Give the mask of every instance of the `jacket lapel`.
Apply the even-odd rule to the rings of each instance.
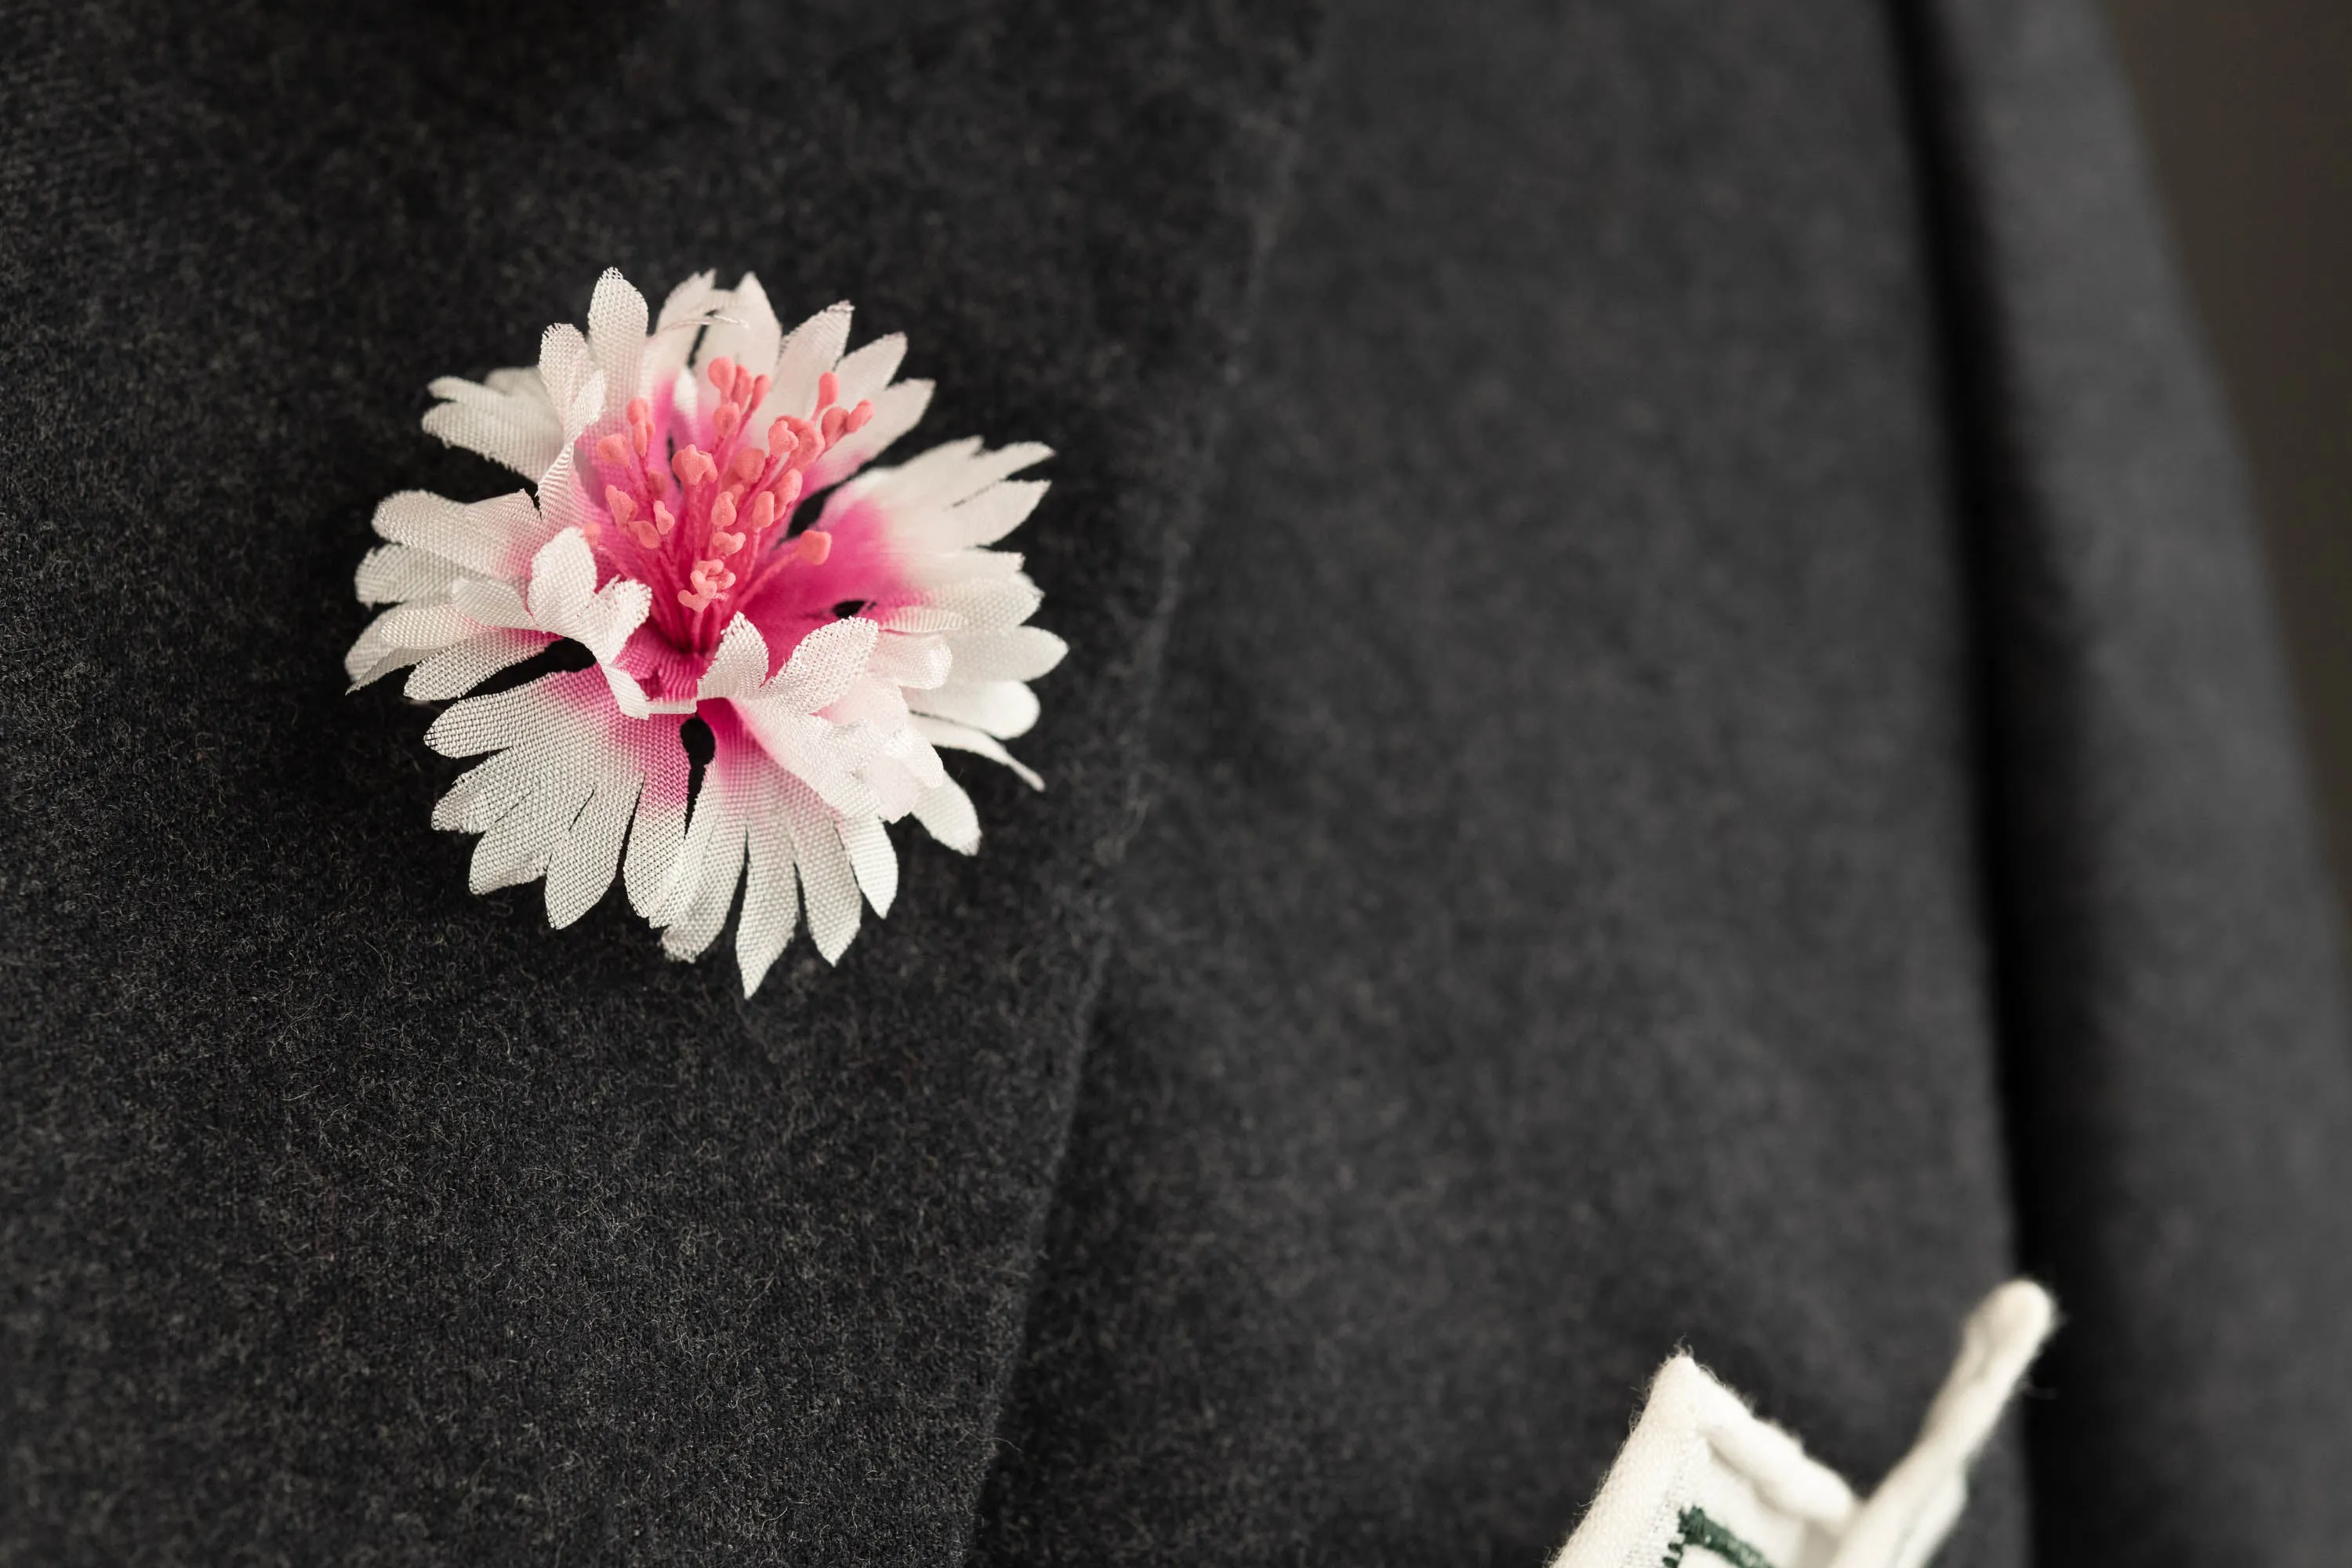
[[[5,1149],[9,1275],[47,1281],[0,1339],[10,1384],[38,1395],[15,1436],[49,1479],[25,1530],[106,1555],[383,1552],[478,1561],[628,1555],[848,1562],[956,1557],[989,1452],[1108,927],[1108,879],[1130,826],[1139,732],[1313,43],[1310,5],[920,5],[878,22],[859,7],[566,10],[537,32],[401,8],[152,14],[126,1],[32,16],[26,111],[65,157],[25,195],[0,363],[0,410],[23,432],[0,508],[15,559],[45,562],[0,589],[0,628],[33,679],[6,689],[11,730],[51,735],[17,863],[63,868],[59,881],[8,883],[5,942],[19,994],[0,1090],[31,1122]],[[901,330],[940,394],[908,448],[968,434],[1054,445],[1053,491],[1018,539],[1071,647],[1023,754],[1050,780],[1034,795],[997,770],[960,766],[988,835],[971,861],[904,837],[898,903],[830,969],[799,942],[747,1004],[726,959],[671,966],[615,893],[577,929],[550,932],[532,887],[468,898],[465,841],[426,826],[454,768],[424,751],[425,716],[383,689],[346,697],[336,659],[361,620],[348,584],[375,500],[404,487],[488,496],[508,481],[415,432],[426,380],[528,361],[542,322],[576,318],[607,264],[660,289],[693,269],[755,268],[786,316],[850,296],[865,337]],[[113,591],[96,615],[54,616],[73,562],[37,542],[64,531],[113,541]],[[135,377],[81,374],[131,344]]]

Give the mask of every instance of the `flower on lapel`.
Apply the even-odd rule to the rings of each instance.
[[[1050,455],[1044,446],[949,442],[892,468],[873,461],[921,419],[932,384],[895,379],[907,344],[896,334],[846,353],[851,308],[837,303],[784,334],[755,277],[723,291],[706,272],[673,290],[656,318],[616,269],[596,285],[585,334],[567,323],[547,329],[537,366],[434,382],[425,431],[519,471],[534,489],[467,503],[412,490],[384,500],[355,584],[362,604],[385,606],[346,655],[353,689],[404,668],[410,698],[455,700],[428,729],[426,742],[451,757],[483,757],[436,807],[436,826],[479,834],[469,877],[475,893],[542,879],[551,925],[577,921],[620,875],[631,903],[681,960],[706,951],[743,890],[735,946],[747,996],[792,938],[803,908],[817,951],[833,962],[855,937],[864,903],[887,915],[898,872],[886,825],[909,816],[950,848],[972,853],[981,834],[971,802],[941,765],[939,748],[977,752],[1042,785],[1001,743],[1033,725],[1039,708],[1027,684],[1064,657],[1061,639],[1025,624],[1043,598],[1015,554],[989,548],[1026,518],[1047,485],[1013,477]],[[595,662],[482,696],[467,691],[565,639]],[[698,784],[684,733],[693,720],[708,727],[710,751]]]

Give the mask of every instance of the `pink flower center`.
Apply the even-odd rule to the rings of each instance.
[[[734,613],[775,587],[787,574],[823,564],[834,542],[823,531],[789,532],[809,468],[845,436],[862,428],[873,413],[870,402],[842,407],[835,374],[822,374],[812,418],[786,416],[770,422],[761,444],[746,423],[768,395],[771,381],[721,357],[708,366],[717,406],[690,416],[678,405],[675,384],[662,392],[658,409],[646,398],[634,399],[625,409],[625,428],[601,437],[583,460],[605,513],[583,531],[612,574],[645,582],[654,590],[649,626],[679,655],[698,665],[714,647]]]

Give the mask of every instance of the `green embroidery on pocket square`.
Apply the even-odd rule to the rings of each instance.
[[[1685,1551],[1692,1545],[1704,1549],[1737,1568],[1777,1568],[1761,1552],[1695,1506],[1683,1509],[1678,1517],[1678,1531],[1666,1551],[1661,1568],[1681,1568]]]

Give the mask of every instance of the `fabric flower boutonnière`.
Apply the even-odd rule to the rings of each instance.
[[[1066,645],[1026,622],[1042,599],[1016,554],[991,549],[1038,504],[1045,482],[1012,478],[1051,454],[1043,445],[950,441],[890,468],[872,462],[922,417],[932,384],[895,379],[907,344],[895,334],[846,353],[851,308],[835,304],[784,334],[755,277],[724,291],[705,273],[676,289],[656,317],[616,270],[597,282],[585,334],[567,323],[546,331],[537,366],[434,383],[425,431],[519,471],[534,489],[469,503],[410,490],[383,500],[356,586],[363,604],[384,606],[345,658],[354,689],[404,668],[410,698],[455,700],[428,729],[427,742],[450,757],[482,757],[436,806],[435,826],[479,835],[468,879],[475,893],[542,879],[551,925],[574,922],[621,877],[632,907],[659,930],[667,953],[691,960],[712,943],[742,890],[735,949],[748,996],[805,918],[814,946],[832,962],[856,935],[863,902],[887,913],[898,871],[886,825],[909,816],[950,848],[972,853],[981,835],[972,803],[941,765],[940,747],[980,753],[1041,784],[1001,743],[1032,726],[1039,708],[1025,682],[1058,664]],[[568,638],[595,661],[488,694],[464,696],[488,679]],[[698,780],[685,739],[695,721],[709,731]]]

